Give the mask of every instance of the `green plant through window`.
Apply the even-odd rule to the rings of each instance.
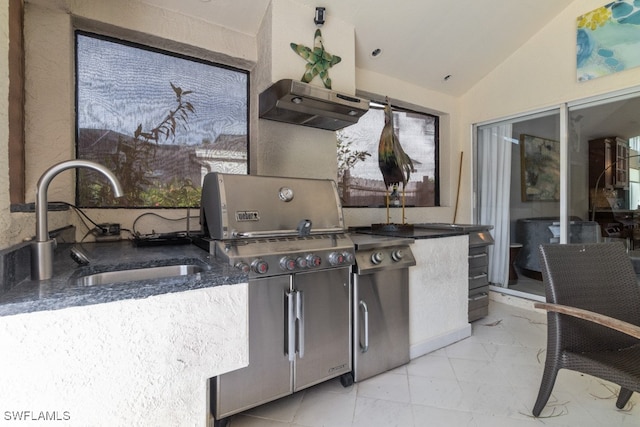
[[[372,103],[369,110],[357,123],[336,132],[337,144],[338,175],[337,179],[343,206],[352,207],[386,207],[386,190],[378,163],[378,148],[381,132],[385,122],[383,110],[379,104]],[[403,147],[412,160],[415,170],[411,174],[411,179],[407,187],[407,206],[438,206],[438,134],[439,118],[434,115],[393,107],[395,129]]]
[[[90,170],[79,170],[77,183],[77,205],[85,207],[195,207],[199,205],[202,177],[209,171],[247,174],[247,126],[247,73],[194,60],[82,33],[77,33],[77,157],[99,162],[113,170],[123,186],[125,197],[118,199],[112,197],[110,186],[105,185],[101,177]]]

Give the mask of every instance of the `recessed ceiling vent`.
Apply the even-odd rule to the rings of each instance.
[[[283,79],[272,85],[259,96],[259,114],[261,118],[293,124],[335,131],[356,123],[362,115],[369,110],[369,101],[358,97],[344,94],[291,79]]]

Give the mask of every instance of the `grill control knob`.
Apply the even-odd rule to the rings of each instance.
[[[371,256],[371,262],[376,265],[381,263],[384,259],[385,258],[383,253],[379,251],[378,252],[374,252]]]
[[[287,256],[280,258],[280,266],[282,270],[287,271],[291,271],[295,270],[297,264],[295,260]]]
[[[307,262],[306,258],[300,256],[296,258],[296,263],[299,268],[306,268],[307,266]]]
[[[392,260],[396,262],[400,261],[403,258],[404,254],[402,250],[403,249],[397,249],[392,251],[391,256]]]
[[[266,273],[268,270],[268,263],[263,260],[259,259],[255,259],[251,264],[251,268],[255,273],[262,274]]]
[[[309,254],[306,256],[307,266],[311,268],[320,266],[322,262],[321,258],[318,256],[313,254]]]
[[[248,273],[250,271],[250,267],[247,263],[240,261],[241,262],[237,262],[234,267],[240,270],[244,273]]]
[[[354,260],[355,260],[354,255],[353,253],[349,252],[343,252],[344,262],[348,264],[353,264]]]
[[[344,254],[336,252],[331,252],[328,257],[328,258],[330,265],[334,266],[339,265],[344,263],[345,259]]]

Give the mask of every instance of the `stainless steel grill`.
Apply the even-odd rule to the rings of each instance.
[[[353,243],[345,232],[342,211],[335,183],[329,180],[235,175],[212,173],[205,177],[202,196],[201,221],[205,238],[201,245],[218,258],[249,273],[252,278],[352,265],[354,261]]]
[[[212,422],[215,427],[225,426],[229,416],[335,377],[351,372],[351,288],[348,269],[354,262],[354,244],[345,230],[337,188],[333,181],[296,178],[271,177],[210,173],[205,178],[202,191],[201,222],[205,239],[199,244],[216,257],[248,273],[249,325],[249,366],[211,379],[209,388]]]
[[[218,241],[212,242],[213,252],[217,258],[225,260],[237,268],[249,273],[251,277],[268,276],[301,272],[316,269],[347,265],[353,262],[353,246],[350,239],[344,234],[300,237],[279,237],[255,239],[249,238],[241,240]]]

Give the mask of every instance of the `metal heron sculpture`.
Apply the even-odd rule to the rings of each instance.
[[[405,187],[410,178],[410,174],[414,169],[413,163],[409,156],[404,152],[394,128],[393,113],[388,97],[384,108],[385,116],[385,124],[381,133],[378,150],[378,157],[379,167],[382,174],[386,189],[387,224],[390,224],[390,212],[389,208],[390,202],[389,187],[395,185],[402,183],[402,224],[405,224]]]

